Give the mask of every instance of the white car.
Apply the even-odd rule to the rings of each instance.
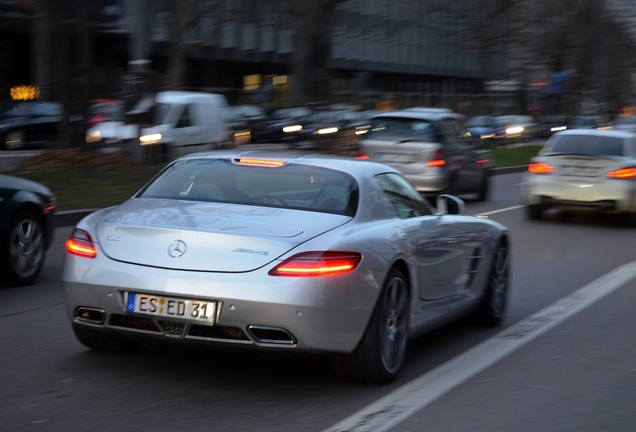
[[[636,222],[636,133],[615,130],[575,129],[555,133],[546,143],[540,152],[530,163],[522,185],[521,197],[530,218],[541,219],[547,209],[557,208],[568,210],[599,211],[624,214],[630,222]]]
[[[328,353],[337,376],[362,382],[383,383],[395,378],[403,365],[409,339],[449,321],[470,315],[486,326],[499,324],[505,311],[508,288],[510,255],[507,228],[491,220],[463,214],[463,201],[452,196],[439,196],[436,210],[398,171],[387,166],[344,157],[274,154],[270,151],[216,152],[186,156],[169,165],[135,196],[119,206],[97,211],[80,222],[68,239],[63,278],[66,309],[76,337],[83,345],[98,351],[135,351],[147,342],[203,345],[289,353]]]

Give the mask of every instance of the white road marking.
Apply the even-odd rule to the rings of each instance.
[[[636,277],[636,261],[618,268],[588,284],[569,295],[492,337],[453,359],[424,374],[331,427],[324,432],[381,432],[389,430],[451,390],[494,364],[514,351],[538,337],[587,307],[618,289]]]
[[[524,205],[516,205],[518,206],[513,206],[496,210],[480,213],[476,215],[478,216],[488,216],[490,215],[504,212],[518,209],[524,207]]]

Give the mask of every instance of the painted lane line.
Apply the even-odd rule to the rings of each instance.
[[[455,358],[422,375],[331,427],[324,432],[381,432],[389,430],[454,388],[475,376],[519,348],[563,322],[580,311],[613,292],[636,277],[636,261],[618,268],[588,284],[567,296],[516,324],[509,327]]]
[[[494,214],[501,213],[514,210],[525,207],[524,205],[516,205],[518,206],[513,206],[492,211],[480,213],[476,216],[488,216]]]

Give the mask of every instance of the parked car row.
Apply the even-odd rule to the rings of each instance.
[[[499,144],[505,144],[513,142],[528,141],[538,138],[540,134],[540,125],[532,116],[526,115],[501,115],[493,116],[487,115],[485,116],[476,116],[467,120],[466,126],[470,132],[474,137],[483,141],[492,142]]]
[[[536,139],[546,139],[556,132],[568,129],[611,129],[615,127],[623,129],[630,128],[636,130],[636,117],[617,117],[613,123],[601,116],[591,115],[566,116],[562,115],[548,115],[536,118],[529,115],[483,115],[469,118],[465,124],[474,137],[495,144],[503,144],[519,142],[525,142]]]
[[[56,139],[58,132],[58,124],[63,120],[64,112],[62,104],[56,102],[38,101],[25,101],[6,105],[0,114],[0,149],[9,150],[16,150],[34,146],[41,146],[50,144]]]

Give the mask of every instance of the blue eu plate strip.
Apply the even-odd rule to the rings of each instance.
[[[134,312],[135,298],[135,293],[130,292],[128,293],[127,306],[127,311],[130,312]]]

